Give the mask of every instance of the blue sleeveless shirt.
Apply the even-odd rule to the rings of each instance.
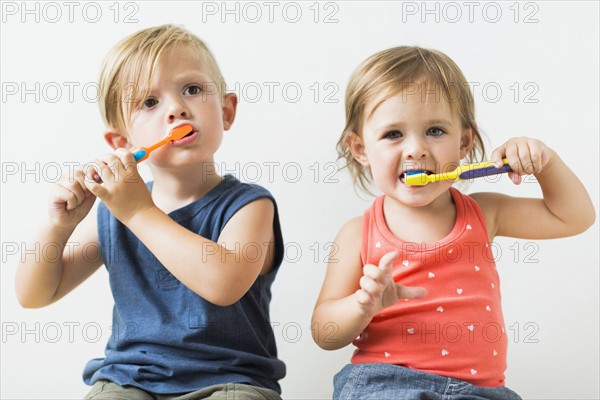
[[[105,358],[93,359],[85,367],[83,377],[88,386],[99,380],[108,380],[120,385],[132,385],[148,392],[160,394],[190,392],[212,385],[230,383],[244,383],[267,388],[281,392],[278,380],[285,376],[285,364],[277,358],[276,344],[269,316],[270,289],[283,257],[283,241],[275,200],[267,190],[257,185],[245,184],[226,174],[221,183],[200,199],[168,214],[172,219],[186,228],[216,243],[223,228],[235,213],[250,202],[262,198],[269,198],[276,206],[273,224],[275,240],[275,264],[269,273],[259,276],[248,292],[234,305],[223,307],[212,304],[190,290],[174,277],[130,230],[113,217],[102,202],[98,210],[98,226],[101,251],[107,269],[114,301],[112,334],[106,347]]]

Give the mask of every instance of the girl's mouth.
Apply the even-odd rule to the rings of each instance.
[[[421,174],[430,175],[434,173],[433,171],[427,170],[407,170],[409,171],[404,171],[399,177],[400,181],[403,183],[405,183],[405,179],[407,175],[414,175]]]

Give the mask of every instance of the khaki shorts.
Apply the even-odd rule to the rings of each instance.
[[[195,391],[187,394],[173,395],[151,394],[135,387],[129,386],[122,387],[110,381],[102,380],[96,382],[92,387],[91,391],[86,395],[85,400],[197,400],[201,399],[222,400],[282,400],[277,392],[269,389],[243,384],[227,384],[217,385]]]

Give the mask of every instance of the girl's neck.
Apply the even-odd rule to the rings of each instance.
[[[152,197],[156,205],[162,210],[167,213],[182,207],[199,199],[205,195],[222,181],[222,177],[216,172],[213,163],[205,164],[167,170],[163,169],[153,168],[153,174],[154,182],[152,188]]]
[[[449,190],[428,205],[420,207],[413,207],[403,204],[388,196],[384,197],[383,208],[383,213],[389,230],[399,239],[409,242],[430,243],[438,241],[442,239],[452,232],[456,222],[456,207],[453,200],[451,192]]]

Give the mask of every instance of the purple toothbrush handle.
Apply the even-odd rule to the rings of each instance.
[[[504,164],[501,168],[497,168],[493,166],[477,169],[466,171],[460,174],[459,177],[462,180],[466,180],[486,176],[495,175],[507,172],[513,172],[509,164]]]

